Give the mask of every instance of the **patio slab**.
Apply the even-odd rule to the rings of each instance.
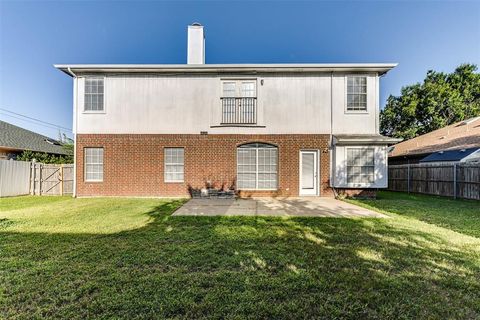
[[[358,217],[385,218],[386,216],[380,213],[332,198],[314,197],[290,197],[286,198],[260,198],[238,199],[191,199],[175,212],[173,216],[268,216],[291,217]]]

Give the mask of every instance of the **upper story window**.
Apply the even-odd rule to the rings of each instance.
[[[85,79],[85,83],[84,106],[84,111],[90,111],[95,112],[104,111],[104,79],[96,77],[90,77]]]
[[[257,124],[256,90],[256,80],[224,80],[222,83],[222,124]]]
[[[374,153],[374,148],[347,148],[347,183],[362,184],[370,184],[375,182],[374,170],[375,166]]]
[[[347,111],[367,111],[367,77],[363,76],[347,76]]]
[[[222,88],[223,92],[222,97],[231,98],[231,97],[238,98],[256,98],[256,80],[224,80],[222,83]]]

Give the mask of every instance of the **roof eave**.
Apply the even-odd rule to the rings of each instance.
[[[71,70],[75,73],[178,73],[234,73],[239,72],[252,73],[301,72],[299,73],[320,72],[374,72],[383,75],[398,65],[395,63],[364,63],[362,64],[205,64],[203,65],[173,64],[168,65],[150,64],[73,64],[69,65],[65,64],[57,64],[53,66],[71,76]]]
[[[397,143],[403,140],[399,138],[394,138],[378,135],[365,135],[365,137],[360,137],[356,136],[350,137],[347,135],[334,135],[335,139],[335,145],[350,145],[354,144],[363,145],[369,145],[373,144],[382,145],[389,145]]]

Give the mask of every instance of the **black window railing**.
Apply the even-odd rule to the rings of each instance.
[[[257,124],[257,114],[256,97],[224,97],[221,98],[222,104],[222,124]]]

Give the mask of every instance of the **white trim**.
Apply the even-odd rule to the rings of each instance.
[[[164,183],[184,183],[185,181],[185,148],[183,147],[164,147],[163,157],[164,167]],[[166,159],[166,153],[167,149],[182,149],[183,151],[183,162],[181,163],[169,163],[167,164]],[[181,181],[180,179],[176,180],[175,179],[169,180],[167,178],[167,165],[170,165],[180,166],[180,164],[183,168],[183,178]]]
[[[102,182],[104,181],[103,177],[104,173],[104,149],[103,147],[99,147],[93,146],[95,147],[84,147],[83,150],[83,156],[84,160],[83,164],[84,176],[84,182]],[[87,176],[87,164],[86,157],[87,159],[87,154],[86,150],[89,149],[102,149],[102,163],[101,161],[102,169],[102,179],[88,179]],[[91,163],[90,164],[98,165],[101,163]]]
[[[319,184],[320,172],[320,168],[319,164],[320,160],[320,153],[318,149],[303,149],[299,151],[299,172],[298,170],[299,178],[299,196],[318,196],[319,194],[319,190],[320,182]],[[314,154],[314,174],[316,175],[314,181],[315,183],[314,192],[313,194],[307,193],[302,193],[302,153],[310,153]]]
[[[74,76],[73,81],[73,127],[72,131],[73,131],[74,144],[73,159],[74,163],[73,170],[73,184],[72,197],[76,197],[77,195],[77,175],[76,177],[78,163],[77,158],[78,154],[77,153],[77,133],[76,135],[77,130],[78,104],[78,78]]]
[[[166,73],[179,72],[193,73],[198,72],[211,72],[215,73],[220,72],[296,72],[304,73],[309,72],[376,72],[382,75],[398,65],[397,63],[343,63],[341,64],[209,64],[199,65],[177,64],[98,64],[78,64],[64,65],[56,64],[54,67],[70,75],[68,68],[73,69],[74,72],[143,72],[162,72]]]
[[[236,178],[237,190],[244,191],[278,191],[279,181],[279,148],[275,145],[271,145],[276,148],[264,148],[260,147],[252,148],[242,148],[245,150],[250,150],[254,149],[255,151],[256,166],[255,175],[255,188],[239,188],[238,185],[238,149],[243,149],[238,146],[236,148]],[[258,150],[271,150],[276,149],[276,188],[258,188],[258,174],[259,176],[258,167]],[[251,142],[254,143],[256,142]],[[248,144],[250,143],[245,143]],[[264,143],[267,144],[269,143]]]
[[[220,98],[244,98],[242,95],[242,84],[245,83],[254,83],[255,87],[255,93],[253,97],[247,97],[250,98],[257,98],[258,92],[258,79],[256,78],[250,78],[252,77],[244,78],[235,77],[233,78],[220,78],[221,86],[220,94]],[[235,83],[235,96],[231,97],[224,96],[224,91],[223,89],[224,83]]]
[[[83,85],[84,86],[83,91],[83,103],[82,114],[106,114],[106,90],[107,84],[106,86],[107,80],[106,82],[107,77],[104,75],[84,75],[86,76],[81,76],[84,78]],[[103,110],[85,110],[85,106],[86,84],[86,80],[89,78],[98,78],[98,79],[102,78],[103,80]]]
[[[345,146],[345,182],[347,186],[347,187],[356,188],[374,188],[376,184],[376,178],[377,164],[375,158],[376,150],[374,146]],[[348,151],[349,149],[353,149],[372,150],[373,152],[373,177],[374,181],[371,183],[356,183],[348,182]],[[387,170],[387,175],[388,173],[388,168]]]
[[[368,78],[372,75],[368,74],[345,74],[344,77],[344,113],[347,114],[369,114],[370,111],[368,107],[368,100],[369,102],[368,95],[369,91],[368,88],[369,82]],[[351,78],[349,77],[358,78],[365,78],[366,80],[366,91],[365,95],[366,97],[366,101],[365,110],[348,110],[348,78]]]
[[[380,98],[379,81],[379,77],[377,73],[375,76],[375,132],[378,134],[380,134],[379,125],[379,120],[380,104],[379,100]],[[367,86],[367,93],[368,91],[368,84]]]

